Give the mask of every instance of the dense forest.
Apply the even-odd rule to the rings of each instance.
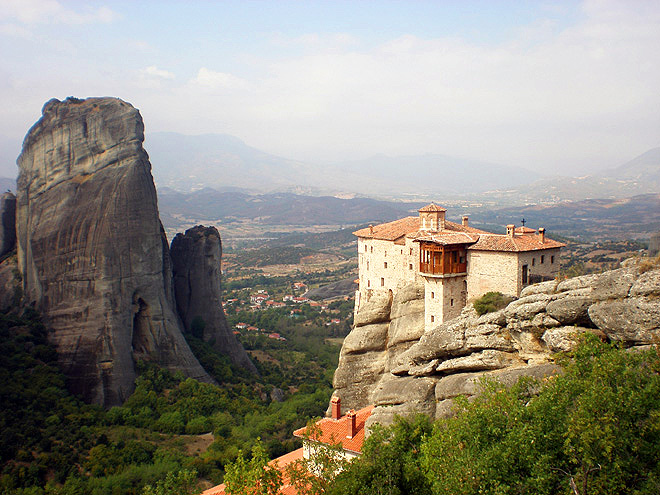
[[[186,480],[199,489],[222,481],[225,465],[236,458],[239,449],[249,449],[259,436],[269,456],[277,456],[300,446],[291,434],[294,429],[303,426],[308,417],[323,415],[330,396],[332,375],[336,366],[339,346],[325,343],[321,333],[323,328],[286,319],[287,343],[258,338],[247,347],[261,352],[265,360],[254,360],[262,376],[256,377],[231,365],[229,360],[192,335],[186,336],[196,356],[222,386],[201,383],[143,362],[137,363],[140,370],[133,395],[121,406],[107,410],[86,404],[67,392],[65,378],[57,367],[55,350],[48,344],[48,331],[35,311],[27,310],[23,313],[11,312],[0,315],[0,453],[2,464],[0,492],[7,495],[72,494],[142,494],[173,480]]]

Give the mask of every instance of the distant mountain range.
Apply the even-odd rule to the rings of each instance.
[[[392,157],[381,155],[358,161],[330,164],[301,162],[272,155],[249,146],[236,137],[223,134],[211,134],[190,136],[174,133],[152,133],[147,135],[145,147],[149,153],[157,185],[185,192],[206,187],[223,190],[240,188],[249,192],[295,192],[305,194],[327,194],[350,193],[373,196],[400,196],[426,194],[458,195],[526,184],[540,178],[540,174],[525,169],[441,155],[425,155]]]
[[[369,222],[382,222],[396,219],[409,214],[410,204],[376,200],[369,198],[356,198],[344,199],[327,196],[306,196],[289,193],[276,193],[252,195],[243,192],[219,191],[208,188],[188,193],[182,193],[169,188],[162,188],[159,192],[159,208],[162,221],[166,227],[176,226],[182,218],[190,219],[229,220],[252,220],[263,225],[354,225]]]

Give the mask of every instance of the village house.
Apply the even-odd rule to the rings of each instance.
[[[374,406],[369,406],[358,411],[350,411],[345,415],[341,415],[341,403],[339,397],[333,397],[331,401],[331,417],[319,419],[312,428],[304,427],[294,431],[293,435],[302,439],[303,447],[288,453],[269,462],[269,465],[279,470],[282,474],[283,485],[279,491],[279,495],[296,495],[297,491],[290,481],[286,472],[287,466],[293,462],[305,460],[310,462],[310,472],[315,469],[315,455],[321,448],[329,448],[332,454],[349,461],[361,455],[365,437],[365,423],[371,415]],[[204,491],[201,495],[226,495],[226,485],[222,484]]]
[[[517,297],[526,285],[555,278],[559,274],[560,250],[565,244],[546,237],[544,228],[536,230],[523,226],[507,225],[507,234],[495,234],[469,226],[468,217],[464,216],[460,224],[445,220],[446,209],[433,203],[417,211],[419,215],[365,228],[354,232],[358,239],[359,288],[356,292],[355,311],[377,291],[389,291],[393,294],[404,285],[423,284],[425,297],[425,328],[432,327],[457,316],[469,301],[493,291]]]

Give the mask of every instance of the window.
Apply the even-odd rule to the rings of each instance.
[[[384,262],[384,268],[386,269],[388,266],[387,262]]]
[[[551,264],[554,264],[554,255],[552,255],[551,258]]]
[[[542,265],[544,262],[544,255],[541,255],[540,262]]]
[[[365,243],[364,250],[366,253],[367,251],[367,246]]]
[[[453,308],[454,303],[454,299],[450,299],[450,306],[452,306]]]
[[[412,246],[409,250],[409,254],[411,255],[413,254],[413,250]]]
[[[367,261],[366,266],[366,270],[369,270],[369,261]]]
[[[368,280],[367,283],[367,287],[370,287],[370,280]]]
[[[384,283],[384,278],[381,278],[381,286],[382,286],[386,285]]]
[[[370,247],[370,252],[373,253],[373,246]]]
[[[403,249],[401,249],[400,254],[403,254]]]
[[[387,251],[385,251],[384,254],[385,257],[387,257]]]
[[[532,266],[535,266],[535,258],[532,258]]]
[[[433,324],[434,320],[434,315],[431,315],[430,318],[430,320]]]
[[[409,264],[409,270],[412,270],[413,268],[413,264]]]
[[[452,262],[455,263],[458,261],[458,254],[455,250],[453,253],[452,251]]]

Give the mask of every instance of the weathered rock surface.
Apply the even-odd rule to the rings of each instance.
[[[5,192],[0,197],[0,258],[14,250],[16,243],[16,197],[10,192]]]
[[[186,330],[192,333],[193,321],[202,327],[203,340],[212,344],[215,349],[229,356],[233,363],[256,373],[256,369],[242,346],[228,326],[222,304],[221,277],[221,268],[222,248],[220,235],[215,227],[197,226],[187,230],[184,234],[178,233],[172,241],[170,251],[173,270],[174,289],[177,309]]]
[[[72,391],[88,401],[108,406],[121,403],[132,391],[136,373],[135,364],[138,359],[148,359],[201,380],[210,380],[190,350],[183,336],[181,323],[175,310],[168,245],[158,215],[156,193],[147,154],[143,148],[143,123],[138,111],[128,103],[114,98],[91,98],[86,100],[51,100],[43,107],[43,116],[28,132],[18,161],[17,212],[18,263],[23,277],[25,299],[40,310],[52,330],[51,337]]]
[[[368,313],[355,315],[361,326],[353,330],[360,338],[347,338],[351,344],[343,352],[335,377],[336,394],[353,409],[375,404],[370,423],[390,424],[396,414],[423,413],[433,417],[443,417],[452,413],[455,397],[459,395],[473,396],[479,392],[480,382],[484,376],[509,386],[524,375],[541,379],[561,370],[554,363],[553,353],[573,349],[578,334],[591,332],[606,340],[620,341],[629,346],[643,346],[656,342],[660,334],[660,265],[642,268],[638,259],[625,262],[622,268],[605,273],[574,278],[559,283],[551,281],[524,288],[520,298],[499,311],[480,316],[468,305],[459,316],[425,333],[423,329],[423,294],[419,287],[406,288],[403,295],[395,294],[391,305],[381,295],[379,308],[369,307]],[[356,341],[369,343],[367,352],[362,353]],[[384,333],[384,327],[389,327],[387,338],[377,345]],[[370,369],[366,381],[360,379],[364,369]],[[399,335],[405,336],[405,346],[398,345]],[[389,318],[382,318],[389,307]]]
[[[22,291],[22,286],[17,263],[16,256],[11,256],[0,262],[0,311],[5,311],[16,306],[20,303]]]

